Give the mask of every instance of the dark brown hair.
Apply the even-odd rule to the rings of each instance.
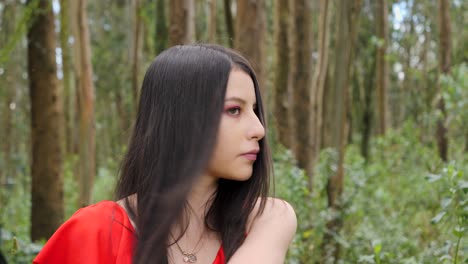
[[[228,78],[232,69],[240,69],[249,75],[254,83],[257,105],[256,114],[266,129],[264,111],[257,81],[254,71],[246,59],[233,50],[216,45],[197,44],[195,45],[175,46],[161,53],[151,64],[144,77],[135,125],[126,156],[122,162],[120,176],[116,191],[117,199],[125,199],[130,218],[136,222],[137,238],[134,255],[134,263],[167,263],[167,249],[171,227],[183,216],[188,194],[197,178],[206,170],[214,148],[223,109]],[[247,221],[258,199],[268,195],[271,166],[271,157],[266,137],[259,141],[260,151],[254,164],[252,176],[246,181],[237,181],[220,179],[205,219],[206,226],[220,234],[226,258],[228,261],[244,241]],[[133,208],[127,197],[137,193],[137,208]],[[263,211],[265,199],[262,199],[259,214]]]

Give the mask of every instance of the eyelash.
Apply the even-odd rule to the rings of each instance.
[[[227,113],[234,116],[238,116],[240,114],[241,108],[239,107],[230,107],[232,108],[228,108],[226,111]],[[232,110],[236,110],[238,111],[237,114],[232,113]]]

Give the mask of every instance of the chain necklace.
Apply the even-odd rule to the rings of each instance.
[[[171,237],[173,238],[176,245],[181,254],[184,256],[182,260],[186,263],[195,263],[197,262],[197,258],[196,255],[200,249],[198,250],[196,250],[199,244],[203,237],[203,233],[192,251],[193,252],[187,252],[182,249],[175,238],[173,236],[171,232]]]

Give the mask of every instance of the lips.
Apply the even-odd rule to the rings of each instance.
[[[242,156],[249,160],[254,161],[257,159],[257,155],[259,151],[258,149],[253,149],[255,150],[252,150],[248,152],[242,154],[241,156]]]

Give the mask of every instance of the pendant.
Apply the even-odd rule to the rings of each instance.
[[[183,261],[186,263],[196,263],[197,261],[197,259],[195,255],[193,254],[184,254]]]

